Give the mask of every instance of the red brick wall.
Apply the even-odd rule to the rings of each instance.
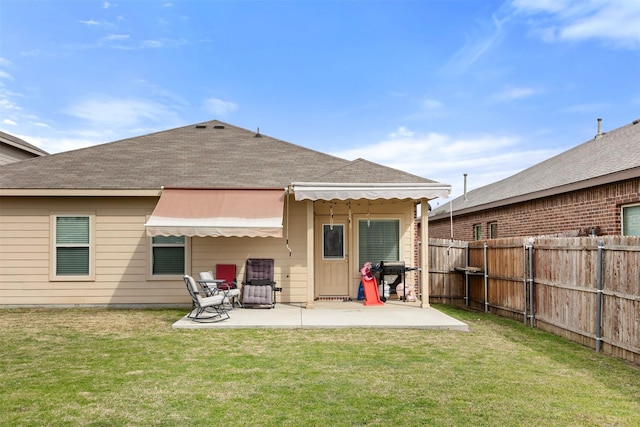
[[[474,240],[473,229],[476,224],[482,225],[482,239],[489,239],[489,223],[497,222],[497,237],[535,236],[562,233],[581,235],[587,233],[594,227],[599,227],[596,234],[605,235],[621,235],[621,206],[632,203],[640,203],[640,178],[624,181],[539,199],[484,211],[453,217],[454,226],[453,237],[460,240]],[[429,238],[450,238],[451,230],[449,217],[435,221],[429,219]]]

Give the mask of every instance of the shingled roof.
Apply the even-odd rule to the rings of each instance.
[[[215,120],[43,157],[26,160],[16,164],[0,166],[0,189],[158,189],[162,187],[221,188],[283,188],[295,181],[319,181],[333,183],[433,183],[433,181],[360,159],[349,161]]]
[[[525,201],[627,179],[640,177],[640,119],[627,125],[606,133],[599,133],[593,139],[502,180],[471,191],[451,201],[451,208],[448,203],[434,210],[430,215],[430,219],[439,219],[448,215],[451,210],[455,214],[463,214]]]

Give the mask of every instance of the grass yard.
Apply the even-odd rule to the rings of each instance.
[[[640,368],[600,354],[553,335],[489,315],[438,306],[440,310],[469,324],[470,332],[382,329],[294,329],[171,330],[171,324],[184,315],[184,311],[170,310],[36,309],[0,310],[0,426],[156,426],[193,425],[310,426],[424,426],[640,426]]]

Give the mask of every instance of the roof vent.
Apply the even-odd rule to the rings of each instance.
[[[605,133],[601,131],[601,128],[602,118],[598,118],[597,121],[598,122],[597,127],[597,133],[594,138],[595,139],[601,138]]]
[[[206,127],[206,125],[196,125],[195,128],[198,129],[205,129]]]
[[[259,138],[263,137],[262,136],[260,133],[260,130],[258,126],[257,131],[257,132],[254,137]]]
[[[223,129],[226,127],[223,125],[214,125],[213,128],[216,129]]]

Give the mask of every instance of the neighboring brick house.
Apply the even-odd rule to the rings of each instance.
[[[469,192],[434,210],[429,216],[429,236],[436,238],[453,238],[461,240],[478,240],[502,237],[543,235],[640,235],[640,119],[607,133],[600,132],[600,120],[595,138],[505,179]]]
[[[48,153],[30,144],[25,141],[10,134],[0,131],[0,165],[11,163],[31,158],[48,155]]]

